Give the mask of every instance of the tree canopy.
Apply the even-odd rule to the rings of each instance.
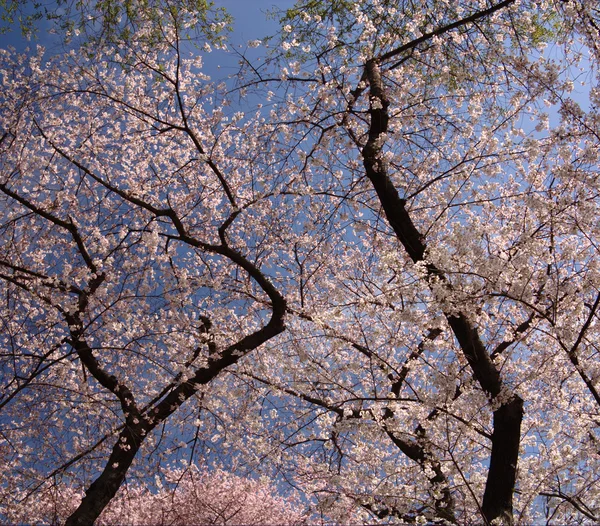
[[[0,518],[27,520],[27,509],[50,495],[74,495],[66,524],[91,524],[115,507],[142,502],[137,488],[123,494],[124,487],[145,488],[144,499],[183,498],[171,484],[174,472],[192,489],[199,472],[264,481],[295,496],[296,509],[273,497],[292,523],[584,524],[600,521],[600,364],[598,353],[600,290],[600,131],[598,78],[600,11],[592,0],[335,0],[303,0],[276,14],[282,29],[250,52],[238,54],[239,72],[219,79],[204,62],[225,59],[227,17],[206,2],[140,3],[107,3],[73,3],[98,9],[110,28],[93,22],[78,48],[48,57],[41,48],[24,54],[0,51],[0,372],[0,459],[9,468],[0,473]]]
[[[205,40],[215,42],[220,41],[231,19],[224,8],[215,6],[214,2],[207,0],[178,0],[174,2],[159,0],[57,0],[43,4],[26,0],[0,0],[0,31],[5,34],[17,25],[24,37],[35,38],[40,36],[40,27],[45,25],[65,43],[69,43],[74,39],[79,43],[99,45],[118,45],[133,39],[139,44],[144,31],[148,32],[152,39],[158,41],[162,38],[161,27],[164,20],[174,20],[190,34],[201,34]]]

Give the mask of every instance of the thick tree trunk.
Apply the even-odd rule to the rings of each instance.
[[[104,470],[100,476],[91,484],[79,506],[66,521],[65,526],[92,526],[105,508],[115,495],[125,478],[127,472],[141,444],[142,437],[138,430],[134,431],[127,426],[119,436]]]
[[[461,350],[481,388],[493,399],[499,396],[505,397],[499,408],[494,411],[491,455],[482,508],[483,519],[488,524],[512,525],[512,497],[516,480],[521,425],[523,414],[523,400],[516,395],[502,392],[503,386],[500,374],[481,340],[477,329],[465,313],[443,312],[453,332]],[[363,161],[366,173],[374,188],[389,223],[400,242],[413,262],[424,262],[428,279],[442,282],[451,292],[451,285],[442,271],[434,263],[426,261],[427,248],[424,238],[416,227],[406,208],[406,201],[401,199],[387,172],[387,168],[382,157],[383,138],[387,133],[389,118],[388,111],[389,103],[377,61],[371,60],[365,65],[365,75],[369,83],[371,107],[370,112],[371,119],[368,140],[362,151]]]
[[[512,526],[513,522],[512,510],[513,504],[513,495],[516,478],[520,438],[520,429],[523,416],[523,400],[515,395],[510,402],[504,404],[494,412],[493,417],[492,452],[491,450],[490,464],[482,506],[482,512],[488,524]]]

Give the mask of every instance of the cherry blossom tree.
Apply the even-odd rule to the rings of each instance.
[[[299,411],[312,405],[314,418],[324,422],[306,437],[331,451],[301,469],[326,504],[353,502],[382,519],[509,524],[539,520],[598,521],[598,371],[594,332],[600,300],[595,274],[597,257],[596,186],[598,150],[596,86],[592,88],[586,112],[572,100],[574,82],[584,70],[595,85],[598,29],[598,8],[582,2],[415,3],[377,1],[320,3],[306,1],[284,14],[277,76],[264,67],[245,88],[270,86],[277,129],[296,154],[297,182],[308,187],[313,210],[323,209],[323,223],[334,222],[339,231],[322,242],[311,231],[314,215],[295,245],[299,288],[295,302],[289,304],[298,317],[285,350],[297,347],[297,363],[277,360],[258,377],[254,368],[246,373],[256,381],[298,399]],[[561,113],[560,125],[550,127],[547,106]],[[560,59],[546,54],[549,42],[563,50]]]
[[[1,505],[18,495],[20,508],[49,489],[81,499],[65,522],[90,525],[130,501],[187,498],[200,475],[191,468],[187,490],[162,492],[145,483],[153,477],[173,480],[164,466],[174,459],[228,465],[241,474],[264,473],[300,490],[321,520],[478,524],[591,523],[600,520],[598,314],[600,303],[598,260],[598,11],[594,2],[529,0],[488,2],[302,0],[281,15],[282,29],[260,58],[239,55],[243,65],[235,84],[212,82],[203,68],[204,47],[190,46],[187,38],[195,20],[167,9],[165,19],[143,18],[128,38],[55,57],[1,52],[0,134],[2,376],[0,455],[11,468],[0,475]],[[126,479],[141,480],[126,502],[118,491]]]
[[[182,63],[178,47],[178,19],[166,20],[162,45],[143,46],[143,33],[136,47],[112,48],[95,57],[78,58],[75,53],[44,63],[41,51],[28,59],[3,51],[2,80],[2,220],[3,246],[0,266],[6,302],[3,314],[3,374],[9,374],[3,393],[4,422],[11,422],[3,437],[9,448],[9,464],[21,459],[23,484],[31,488],[28,470],[41,468],[45,459],[55,463],[50,476],[58,475],[82,457],[97,451],[110,439],[104,467],[67,523],[92,523],[116,493],[142,444],[157,448],[146,438],[188,399],[195,398],[197,413],[206,386],[239,359],[282,331],[286,303],[267,255],[271,241],[284,227],[277,209],[257,207],[258,216],[246,212],[256,201],[269,200],[269,194],[255,195],[254,188],[262,179],[259,160],[245,137],[260,136],[260,122],[240,122],[242,114],[227,116],[218,100],[219,92],[201,71],[201,57]],[[256,165],[243,167],[244,147],[252,150]],[[270,233],[263,230],[265,221],[272,225]]]

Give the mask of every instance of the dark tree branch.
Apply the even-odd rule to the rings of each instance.
[[[405,52],[416,48],[422,43],[432,39],[437,36],[440,36],[450,31],[484,18],[513,4],[516,0],[505,0],[484,10],[476,12],[469,16],[457,21],[451,23],[424,34],[420,37],[411,41],[380,56],[377,60],[380,64],[393,58]],[[394,64],[385,69],[388,71],[396,68],[399,64]]]
[[[561,499],[562,501],[566,502],[575,508],[579,512],[589,519],[596,523],[600,522],[600,516],[595,515],[592,510],[582,503],[578,497],[568,495],[560,491],[556,492],[541,492],[540,495],[545,497]]]

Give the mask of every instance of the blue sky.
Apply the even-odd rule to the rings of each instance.
[[[234,39],[237,43],[259,38],[277,31],[277,23],[273,20],[266,20],[266,13],[275,7],[286,8],[293,5],[293,0],[217,0],[216,4],[224,7],[235,17],[234,30]]]

